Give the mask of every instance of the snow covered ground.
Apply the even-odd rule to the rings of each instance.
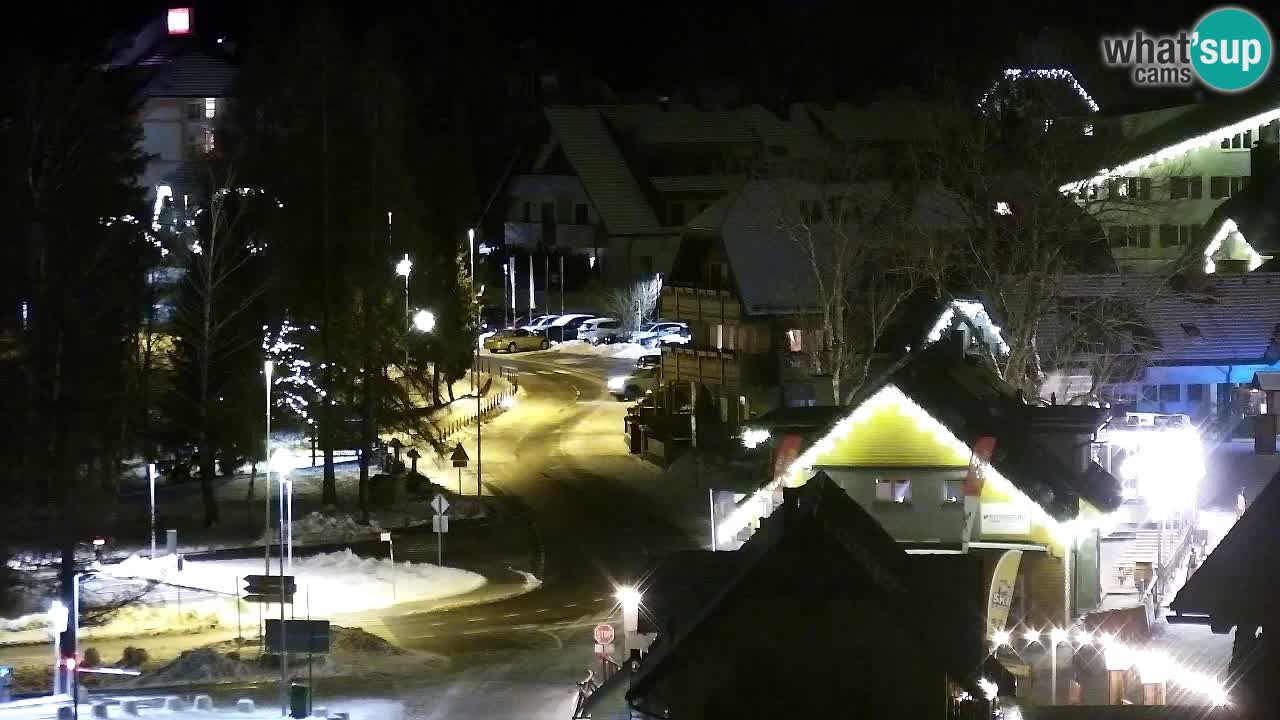
[[[401,562],[393,563],[385,559],[360,558],[348,550],[294,559],[291,570],[285,572],[296,577],[295,611],[302,612],[309,601],[311,614],[322,616],[385,608],[399,602],[436,600],[469,592],[484,586],[486,579],[479,574],[459,569],[419,563]],[[174,556],[151,559],[133,555],[121,563],[104,567],[103,572],[113,577],[148,579],[230,595],[234,589],[241,593],[244,576],[263,573],[263,563],[258,559],[202,561],[186,561],[179,572]]]
[[[587,355],[625,359],[636,359],[647,354],[656,354],[658,350],[652,350],[635,343],[620,343],[608,345],[592,345],[582,340],[572,340],[554,344],[549,350],[539,351],[530,354],[564,353],[569,354]]]

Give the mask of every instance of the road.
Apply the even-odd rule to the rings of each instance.
[[[578,683],[593,666],[591,629],[597,622],[612,621],[621,631],[614,594],[617,585],[641,582],[645,571],[667,551],[694,547],[705,528],[705,505],[696,489],[663,487],[664,476],[655,466],[628,454],[622,430],[626,405],[607,394],[607,377],[631,371],[633,361],[547,352],[485,358],[519,373],[518,405],[484,426],[484,484],[528,529],[528,564],[539,570],[542,587],[514,598],[451,610],[397,606],[389,610],[333,618],[335,623],[361,626],[406,647],[445,655],[453,661],[447,672],[417,677],[387,676],[348,681],[328,680],[318,688],[317,702],[339,712],[345,703],[364,708],[375,699],[399,700],[406,718],[568,718]],[[279,696],[275,687],[238,686],[218,689],[215,698],[254,697],[269,703]],[[404,547],[404,558],[434,561],[434,545],[426,539]],[[474,437],[462,439],[474,462]]]

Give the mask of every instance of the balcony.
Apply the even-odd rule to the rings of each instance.
[[[553,247],[561,249],[582,252],[590,251],[595,247],[596,229],[594,225],[563,224],[558,222],[554,227]],[[504,224],[504,239],[507,246],[527,250],[541,250],[544,246],[544,225],[540,222],[519,222],[509,221]],[[599,249],[604,249],[608,244],[602,244]]]
[[[736,296],[729,291],[665,285],[662,289],[660,314],[666,319],[690,322],[700,321],[709,322],[737,322],[740,316],[740,304]]]
[[[718,350],[713,348],[683,347],[668,346],[663,348],[661,373],[665,382],[691,381],[730,387],[739,386],[743,376],[743,362],[738,352],[731,350]]]

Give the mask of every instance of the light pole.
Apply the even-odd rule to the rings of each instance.
[[[156,498],[155,494],[156,474],[155,463],[148,463],[147,467],[147,471],[149,482],[150,508],[150,557],[153,561],[156,556]]]
[[[470,285],[471,297],[476,306],[476,324],[477,338],[473,350],[473,357],[472,386],[476,401],[476,421],[477,443],[476,455],[477,471],[477,496],[482,496],[482,481],[481,477],[482,463],[482,420],[481,416],[482,408],[478,377],[479,367],[479,337],[481,322],[481,309],[479,300],[475,292],[475,261],[474,242],[475,232],[473,228],[468,230],[468,236],[470,248]]]
[[[404,277],[405,295],[405,306],[406,330],[408,330],[410,322],[409,299],[409,278],[413,265],[406,253],[402,259],[398,261],[395,267],[396,274]],[[408,346],[406,342],[405,351],[405,365],[407,368],[408,362]]]
[[[292,481],[287,477],[294,467],[292,453],[285,448],[278,448],[273,452],[270,462],[270,468],[277,474],[277,480],[280,484],[280,491],[281,555],[281,566],[283,569],[286,556],[290,572],[292,568]]]
[[[53,600],[46,614],[53,643],[53,683],[52,692],[55,696],[61,692],[60,672],[61,664],[61,634],[66,631],[69,612],[66,606],[59,600]]]
[[[1051,694],[1051,705],[1057,705],[1058,652],[1058,647],[1062,644],[1068,641],[1069,636],[1066,630],[1062,628],[1055,627],[1049,632],[1050,644],[1051,678],[1050,684]]]
[[[623,640],[623,658],[629,658],[631,649],[637,645],[636,638],[638,631],[638,614],[642,599],[642,594],[637,588],[629,587],[619,587],[614,595],[618,600],[622,610]]]
[[[270,575],[270,536],[271,502],[271,462],[272,458],[271,441],[271,394],[273,367],[273,362],[267,359],[264,363],[265,391],[266,400],[265,421],[266,432],[265,437],[265,451],[264,456],[266,460],[265,496],[264,541],[264,574]]]

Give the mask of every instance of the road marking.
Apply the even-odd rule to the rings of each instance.
[[[543,613],[550,612],[550,609],[546,608],[545,608],[534,611],[537,613]]]
[[[518,613],[511,613],[501,616],[505,618],[517,617],[520,614]]]
[[[429,626],[435,627],[436,626],[441,626],[446,624],[446,622],[442,621],[438,622],[434,622],[429,624]]]
[[[569,608],[576,607],[578,603],[568,603],[570,604],[566,604],[562,607]]]
[[[471,618],[473,619],[469,619],[465,622],[480,622],[485,620],[488,618]]]
[[[573,374],[569,372],[564,370],[557,370],[559,369],[551,371],[557,374],[564,375],[571,375]]]

